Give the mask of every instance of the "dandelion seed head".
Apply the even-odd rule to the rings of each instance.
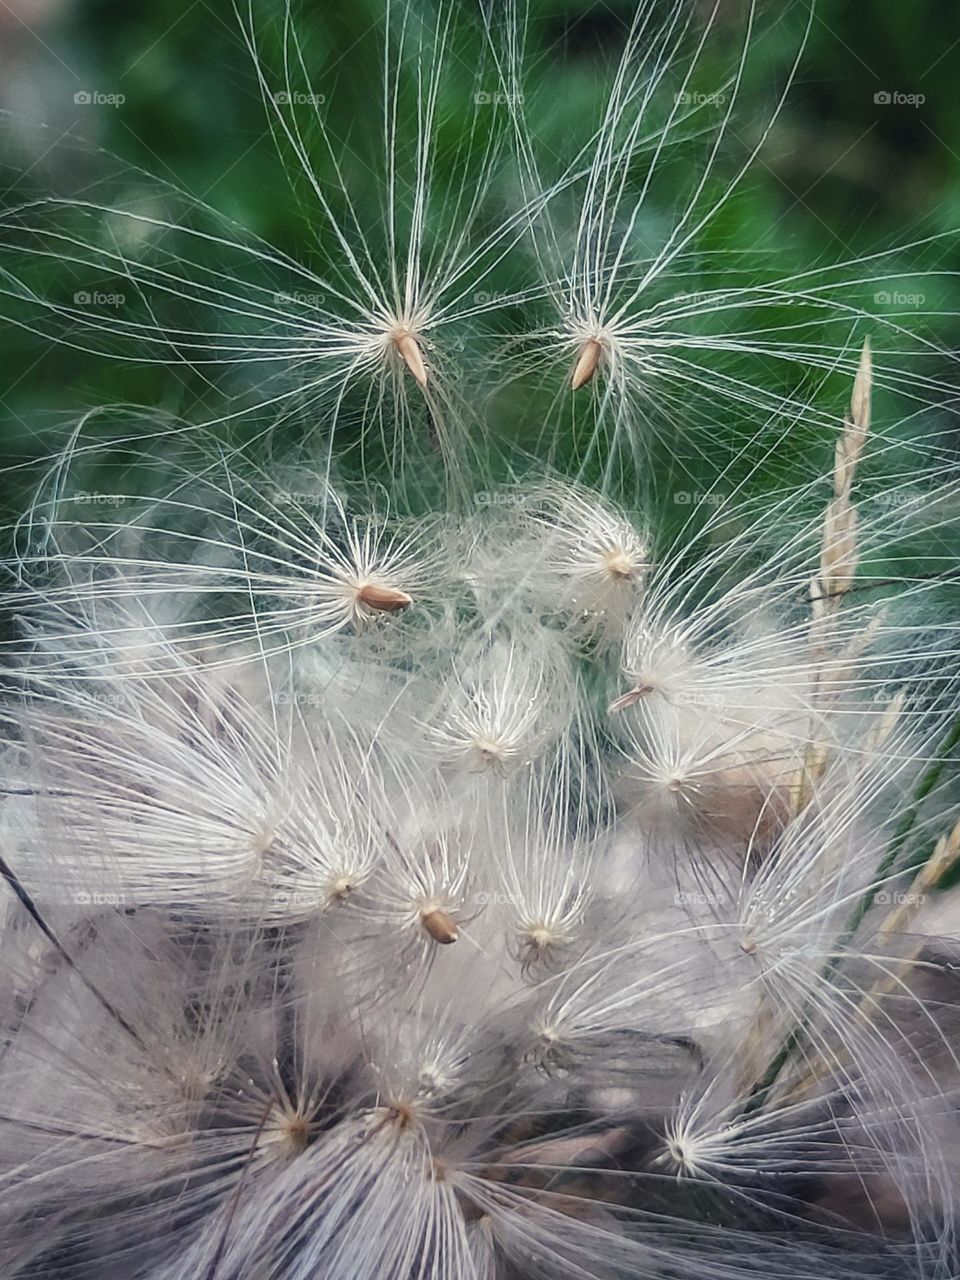
[[[468,10],[446,3],[424,12],[401,3],[361,38],[380,46],[382,154],[349,158],[302,82],[313,55],[288,11],[268,39],[251,7],[236,15],[275,139],[306,185],[317,261],[296,261],[194,203],[182,226],[169,199],[124,214],[85,197],[25,203],[0,219],[22,261],[130,280],[130,305],[110,312],[43,296],[11,259],[0,292],[22,334],[63,332],[73,348],[209,373],[209,396],[188,422],[124,410],[122,425],[91,414],[48,459],[6,558],[0,810],[0,1268],[14,1280],[308,1280],[582,1280],[626,1276],[938,1278],[957,1273],[957,957],[949,926],[926,900],[949,902],[960,853],[955,770],[958,688],[952,578],[955,458],[925,422],[953,404],[932,323],[914,340],[898,317],[856,355],[857,286],[901,259],[751,276],[704,246],[750,163],[724,176],[761,17],[751,2],[741,28],[682,5],[638,5],[596,121],[569,120],[568,156],[544,149],[524,108],[523,6],[478,14],[479,87],[461,149],[447,118],[474,69],[460,51]],[[888,482],[920,495],[871,513],[859,494]],[[697,102],[701,72],[715,74],[734,47],[719,103]],[[667,219],[652,205],[666,177],[682,188]],[[380,196],[375,220],[354,188],[359,167]],[[128,477],[104,505],[90,500],[103,475]],[[751,160],[777,119],[778,104],[746,143]],[[849,374],[853,395],[833,402],[833,384]],[[871,384],[885,392],[871,425]]]
[[[515,934],[519,950],[521,969],[524,974],[536,975],[553,970],[565,960],[566,954],[577,937],[581,914],[580,903],[576,904],[565,912],[560,908],[550,914],[544,913],[538,917],[527,916],[516,920]]]

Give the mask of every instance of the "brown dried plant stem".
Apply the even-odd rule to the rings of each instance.
[[[960,741],[960,716],[954,722],[916,788],[910,805],[902,817],[868,887],[859,898],[834,946],[832,954],[820,973],[821,980],[826,984],[835,976],[849,947],[875,900],[877,885],[891,874],[916,822],[921,804],[939,782],[951,754]],[[797,1049],[805,1040],[816,1011],[815,1002],[809,1001],[791,1030],[759,1079],[750,1091],[742,1113],[750,1114],[762,1107],[772,1087]],[[920,864],[922,876],[926,862],[940,862],[941,848],[939,844],[930,859]],[[945,874],[946,867],[937,867],[933,885]]]
[[[846,596],[852,589],[859,559],[857,539],[858,517],[852,498],[852,489],[856,471],[870,427],[872,376],[871,348],[868,338],[862,348],[848,413],[835,448],[833,479],[834,495],[824,514],[819,570],[810,585],[811,607],[810,654],[814,675],[811,697],[815,705],[824,701],[822,664],[826,661],[837,620]],[[795,787],[793,811],[797,814],[810,799],[826,764],[827,754],[823,744],[810,742]],[[855,637],[848,658],[851,662],[856,658],[857,641]],[[839,670],[832,681],[835,689],[841,684]]]
[[[838,614],[853,585],[858,559],[856,509],[852,500],[852,484],[870,426],[870,400],[872,381],[872,364],[869,339],[864,342],[848,412],[834,455],[834,496],[826,510],[819,572],[811,584],[812,610],[812,656],[818,663],[826,656]],[[908,808],[902,815],[868,888],[861,894],[835,942],[830,956],[819,975],[826,985],[835,977],[846,953],[875,901],[876,888],[894,869],[917,820],[921,804],[939,782],[949,757],[960,740],[960,718],[953,724],[918,783]],[[742,1114],[751,1114],[763,1106],[785,1067],[806,1040],[817,1011],[814,1001],[810,999],[748,1094]],[[814,742],[807,751],[796,788],[795,813],[808,803],[828,761],[825,749]],[[856,662],[857,642],[848,647],[847,660]],[[819,671],[815,679],[814,696],[821,692]],[[938,860],[939,845],[929,861]]]

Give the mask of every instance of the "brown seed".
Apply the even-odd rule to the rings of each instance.
[[[393,340],[398,352],[416,381],[423,389],[427,386],[428,376],[421,347],[415,336],[408,330],[396,330],[393,336]]]
[[[590,381],[598,367],[603,348],[599,340],[591,338],[585,341],[581,348],[571,376],[571,389],[576,391]]]
[[[412,597],[399,589],[374,583],[366,583],[357,590],[357,598],[363,604],[372,609],[383,612],[394,612],[407,608],[412,602]]]
[[[613,701],[608,708],[608,714],[615,714],[628,707],[634,705],[638,702],[645,696],[652,691],[652,687],[647,685],[642,686],[638,686]]]
[[[429,936],[437,943],[443,945],[448,945],[456,942],[459,936],[459,931],[455,921],[448,913],[435,907],[421,913],[421,924]]]

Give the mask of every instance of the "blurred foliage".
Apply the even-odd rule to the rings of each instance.
[[[248,232],[310,264],[335,251],[312,209],[309,187],[271,136],[254,69],[231,4],[159,0],[147,7],[116,0],[17,0],[3,21],[4,102],[8,116],[1,152],[7,205],[49,192],[131,204],[170,196],[147,175],[184,193],[167,210],[189,218],[192,204],[207,204]],[[904,271],[929,270],[913,330],[948,348],[960,347],[960,264],[954,231],[960,224],[960,9],[948,0],[873,0],[867,8],[840,0],[819,0],[796,84],[750,172],[697,241],[706,272],[716,260],[736,279],[763,278],[926,241],[897,255]],[[93,406],[130,404],[196,420],[221,392],[197,372],[94,357],[8,328],[0,387],[4,462],[15,465],[49,450],[49,432]],[[545,167],[561,165],[598,119],[635,4],[531,0],[525,114]],[[378,225],[383,177],[368,162],[381,146],[380,87],[384,0],[353,0],[348,4],[300,5],[294,15],[312,88],[323,95],[324,125],[343,148],[345,179],[365,225]],[[805,3],[761,4],[733,130],[726,139],[708,194],[720,197],[759,137],[786,82],[807,21]],[[444,198],[471,179],[462,162],[466,137],[478,128],[473,92],[489,62],[478,30],[456,36],[447,84],[464,84],[441,99],[435,218],[443,218]],[[665,163],[644,210],[651,241],[674,219],[708,143],[694,136]],[[746,12],[745,0],[719,0],[716,29],[696,80],[706,93],[735,66]],[[518,433],[551,408],[552,395],[506,388],[491,405],[493,431]],[[276,65],[282,49],[282,4],[255,0],[253,11],[266,65]],[[36,286],[56,296],[91,285],[62,261],[39,263]],[[796,373],[772,360],[766,369],[770,392],[822,391],[841,412],[848,386],[796,387]],[[801,435],[784,443],[771,483],[782,483],[810,443]],[[508,293],[519,284],[516,264],[503,264],[483,287]],[[124,95],[120,106],[77,104],[76,93]],[[865,268],[851,269],[851,305],[864,306]],[[737,325],[777,326],[779,315],[770,309]],[[709,420],[715,446],[726,425],[723,407]],[[17,469],[8,484],[11,508],[23,502]],[[922,96],[922,103],[884,102],[883,94]],[[511,178],[506,168],[500,176],[508,203]],[[224,389],[242,392],[239,373]],[[491,104],[489,130],[502,127]],[[704,19],[714,4],[700,0]]]

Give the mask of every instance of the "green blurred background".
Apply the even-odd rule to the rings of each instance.
[[[1,0],[0,5],[0,104],[6,113],[0,144],[5,207],[49,192],[161,208],[171,219],[200,201],[295,257],[311,262],[329,252],[301,179],[291,182],[267,126],[259,87],[231,4],[192,0]],[[920,297],[910,327],[945,348],[960,347],[960,260],[952,232],[960,223],[960,7],[951,0],[819,0],[797,81],[751,172],[698,242],[705,258],[719,250],[734,267],[781,273],[887,251],[895,245],[938,237],[892,259],[904,272],[903,293]],[[241,370],[214,386],[189,371],[92,357],[7,325],[0,368],[1,452],[7,471],[5,506],[16,511],[29,479],[21,464],[48,451],[53,432],[93,405],[129,403],[193,420],[216,411],[221,393],[243,391]],[[635,5],[532,0],[525,112],[541,155],[559,164],[598,117]],[[383,0],[299,5],[294,15],[314,88],[323,91],[325,127],[357,163],[347,174],[362,217],[377,201],[377,175],[363,165],[377,131]],[[760,6],[736,122],[719,157],[711,188],[719,194],[749,152],[784,87],[805,25],[807,7],[780,1]],[[469,91],[443,98],[437,184],[460,182],[454,157],[476,118],[472,92],[484,54],[479,27],[458,34],[454,52]],[[706,89],[728,74],[735,61],[746,12],[744,0],[718,0],[715,29],[696,82]],[[647,201],[646,219],[668,225],[689,186],[689,167],[668,165]],[[31,264],[33,286],[62,297],[91,284],[89,277],[55,260]],[[280,4],[257,0],[253,9],[267,59],[278,57]],[[789,372],[771,361],[766,371],[771,390],[797,390]],[[483,285],[491,290],[516,288],[517,278],[506,265]],[[146,174],[185,193],[175,204]],[[951,429],[938,422],[928,428],[949,445]],[[911,271],[935,272],[919,292]],[[517,400],[508,398],[495,412],[515,416]],[[90,92],[123,102],[78,102]],[[699,17],[706,20],[715,6],[702,2]],[[775,325],[775,312],[758,321]]]

